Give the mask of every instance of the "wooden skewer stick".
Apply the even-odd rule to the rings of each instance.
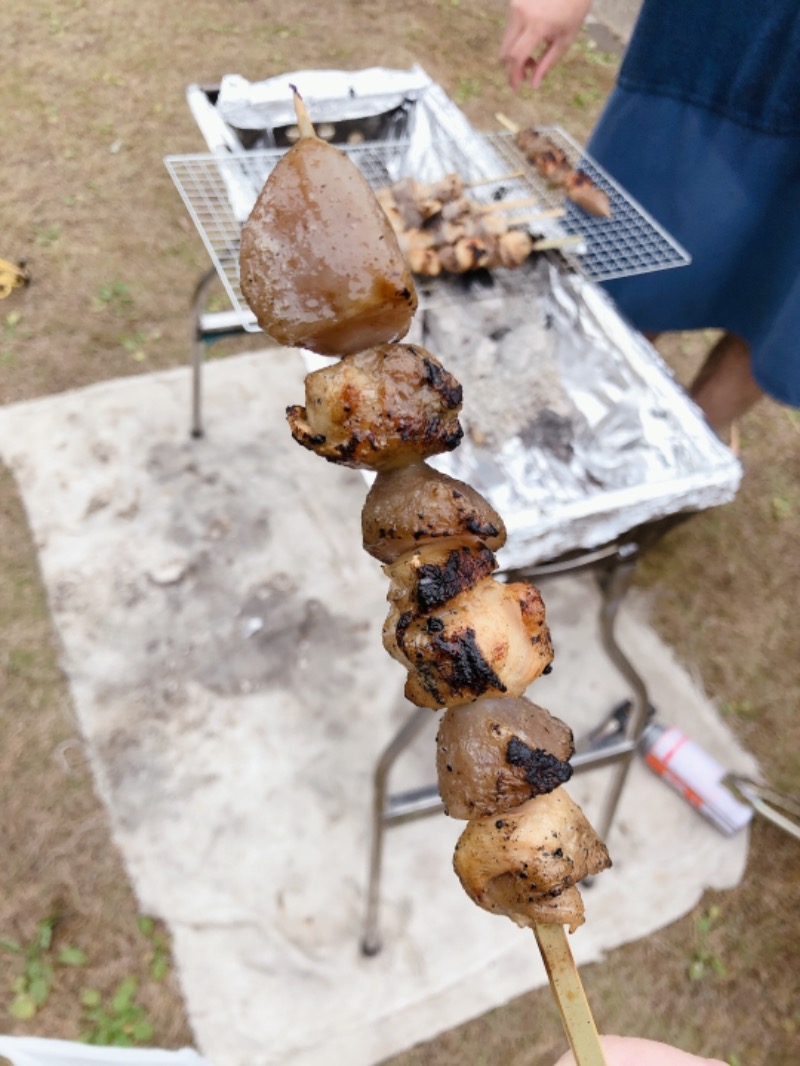
[[[566,215],[566,210],[563,208],[552,208],[544,210],[515,215],[507,219],[509,226],[527,225],[529,223],[547,219],[560,219]]]
[[[524,172],[520,170],[516,170],[502,175],[484,178],[465,183],[464,188],[474,188],[486,185],[498,184],[504,181],[518,179],[524,177]]]
[[[505,128],[510,133],[515,134],[520,131],[520,126],[501,112],[494,114],[499,124]]]
[[[595,1023],[569,944],[565,926],[535,923],[534,931],[548,976],[552,992],[560,1012],[563,1026],[578,1066],[607,1066]]]
[[[580,245],[585,243],[585,238],[580,234],[561,237],[547,238],[543,238],[534,242],[532,250],[537,251],[566,249]]]
[[[294,84],[290,85],[293,95],[297,124],[301,137],[316,137],[316,133],[301,95]]]
[[[512,200],[501,201],[497,201],[487,204],[483,204],[478,207],[479,213],[489,213],[499,211],[512,210],[527,207],[534,207],[539,205],[540,199],[534,196]]]

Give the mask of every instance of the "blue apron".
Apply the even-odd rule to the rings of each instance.
[[[800,407],[800,5],[794,0],[774,0],[766,5],[740,0],[645,0],[616,85],[590,142],[589,151],[692,255],[691,266],[609,282],[604,286],[633,325],[645,332],[722,328],[742,336],[751,346],[754,376],[763,390],[781,402]]]

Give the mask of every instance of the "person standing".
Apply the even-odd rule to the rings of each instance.
[[[782,404],[800,408],[800,6],[793,0],[756,4],[749,0],[644,0],[617,82],[589,142],[588,151],[693,256],[690,266],[608,282],[604,286],[631,324],[652,338],[664,331],[719,329],[723,331],[689,390],[715,431],[722,434],[766,393]],[[514,91],[527,80],[536,88],[574,42],[590,9],[590,0],[511,0],[500,54]]]

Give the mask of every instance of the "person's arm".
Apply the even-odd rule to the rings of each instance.
[[[605,1036],[600,1039],[609,1066],[726,1066],[721,1061],[701,1058],[661,1043],[632,1037]],[[559,1059],[555,1066],[575,1066],[575,1060],[571,1052]]]
[[[567,51],[577,36],[591,5],[591,0],[510,0],[505,32],[499,55],[506,67],[509,84],[516,91],[529,75],[534,88],[538,88],[547,73]]]

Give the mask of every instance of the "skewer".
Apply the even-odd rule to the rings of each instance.
[[[316,133],[313,125],[311,121],[301,95],[295,85],[291,83],[290,88],[293,94],[295,111],[297,124],[301,137],[316,137]]]
[[[565,249],[577,246],[585,243],[585,239],[582,235],[578,234],[560,237],[538,239],[533,245],[533,250],[537,251]]]
[[[530,206],[534,207],[539,205],[540,201],[539,197],[531,196],[514,200],[498,201],[488,204],[478,206],[477,211],[480,213],[489,213],[497,211],[511,210]]]
[[[569,944],[564,926],[538,923],[533,928],[548,976],[552,992],[558,1006],[564,1028],[578,1066],[607,1066],[595,1023]]]
[[[512,180],[524,177],[524,172],[520,170],[516,170],[502,175],[484,178],[465,183],[464,188],[474,188],[486,185],[497,184],[508,180]]]
[[[520,131],[520,126],[501,112],[497,112],[495,115],[496,120],[510,133],[515,134]]]
[[[539,211],[535,211],[512,216],[508,220],[509,226],[514,227],[541,220],[556,219],[560,219],[566,215],[566,210],[563,208],[552,208]]]

